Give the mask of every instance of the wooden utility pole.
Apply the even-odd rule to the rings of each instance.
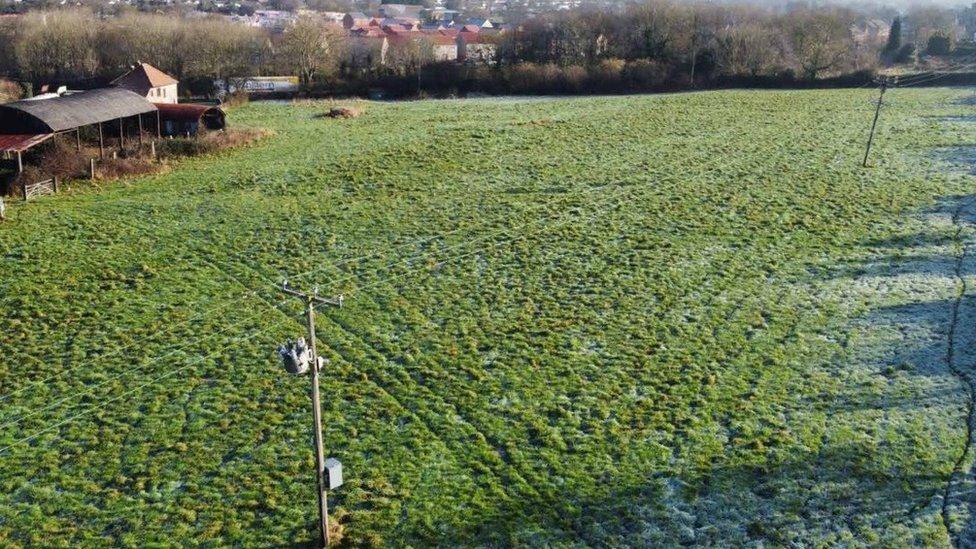
[[[887,87],[888,83],[887,77],[882,76],[879,81],[879,95],[877,100],[876,109],[870,131],[862,164],[862,167],[867,167],[868,158],[881,108],[883,101],[883,97]]]
[[[322,437],[322,428],[319,383],[319,360],[316,348],[316,338],[314,322],[314,306],[320,304],[341,307],[343,300],[341,295],[335,298],[319,298],[317,289],[310,294],[293,289],[285,282],[281,288],[284,293],[299,298],[305,303],[311,355],[311,397],[313,409],[313,416],[318,492],[320,539],[320,545],[324,547],[328,546],[330,539],[328,520],[328,509],[325,473],[325,461]]]

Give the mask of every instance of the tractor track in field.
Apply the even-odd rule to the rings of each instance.
[[[943,490],[941,506],[941,517],[949,538],[950,544],[954,547],[959,547],[959,539],[954,533],[949,520],[950,500],[954,484],[963,472],[964,465],[972,449],[974,440],[974,421],[976,414],[976,383],[957,363],[957,353],[956,344],[959,325],[960,310],[968,289],[968,284],[963,274],[963,265],[968,256],[966,243],[962,239],[963,226],[960,222],[960,218],[971,200],[960,204],[953,212],[952,222],[955,227],[953,239],[960,248],[953,265],[953,275],[956,280],[957,293],[953,301],[947,340],[946,360],[949,370],[958,378],[965,388],[967,396],[966,409],[966,435],[964,444]]]

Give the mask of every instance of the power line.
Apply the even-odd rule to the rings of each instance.
[[[109,404],[117,401],[133,393],[157,382],[172,376],[196,364],[221,352],[222,349],[198,358],[196,362],[192,362],[164,374],[116,396],[110,399],[94,405],[79,413],[71,416],[53,425],[17,440],[0,449],[0,455],[14,446],[33,440],[40,436],[97,410],[102,410]],[[271,330],[272,326],[235,339],[233,342],[237,342],[252,338],[266,331]]]
[[[96,389],[120,378],[146,369],[153,364],[157,363],[165,357],[176,353],[178,351],[173,351],[142,365],[131,369],[127,369],[117,374],[90,386],[86,386],[84,390],[70,395],[41,408],[33,410],[29,413],[12,420],[6,422],[0,425],[0,432],[11,426],[16,425],[29,418],[56,407],[61,404],[77,397],[92,393]],[[205,336],[194,342],[183,347],[185,348],[192,345],[199,344],[208,339],[234,328],[242,326],[249,321],[262,315],[264,313],[257,313],[239,322],[232,324],[221,329],[216,334]],[[288,300],[284,300],[275,305],[276,307],[284,304]]]
[[[64,368],[42,379],[32,381],[27,384],[0,397],[0,403],[27,390],[34,386],[44,384],[52,380],[78,368],[80,366],[76,366],[71,368]],[[189,323],[198,318],[202,318],[206,314],[213,314],[230,306],[240,303],[240,298],[233,298],[213,309],[202,311],[190,318],[179,323],[171,325],[169,328],[159,333],[164,335],[173,332],[177,328]],[[99,360],[121,354],[125,351],[130,349],[141,343],[145,343],[149,338],[147,337],[142,339],[134,341],[122,347],[113,350],[106,354],[99,357]],[[194,340],[175,349],[166,355],[174,353],[198,343],[201,340]],[[241,299],[250,295],[256,295],[255,291],[248,291],[241,295]]]

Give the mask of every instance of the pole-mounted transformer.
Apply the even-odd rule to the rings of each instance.
[[[283,344],[278,349],[278,353],[284,368],[289,374],[296,375],[302,375],[308,372],[309,366],[312,359],[311,352],[303,336],[295,341]]]

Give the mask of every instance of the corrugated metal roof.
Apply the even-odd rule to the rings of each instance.
[[[53,134],[12,134],[8,135],[0,135],[0,152],[22,152],[34,146],[39,144],[53,136]]]
[[[101,88],[49,99],[29,101],[25,100],[0,105],[0,134],[29,134],[52,133],[157,111],[156,107],[145,98],[128,90],[117,88]]]

